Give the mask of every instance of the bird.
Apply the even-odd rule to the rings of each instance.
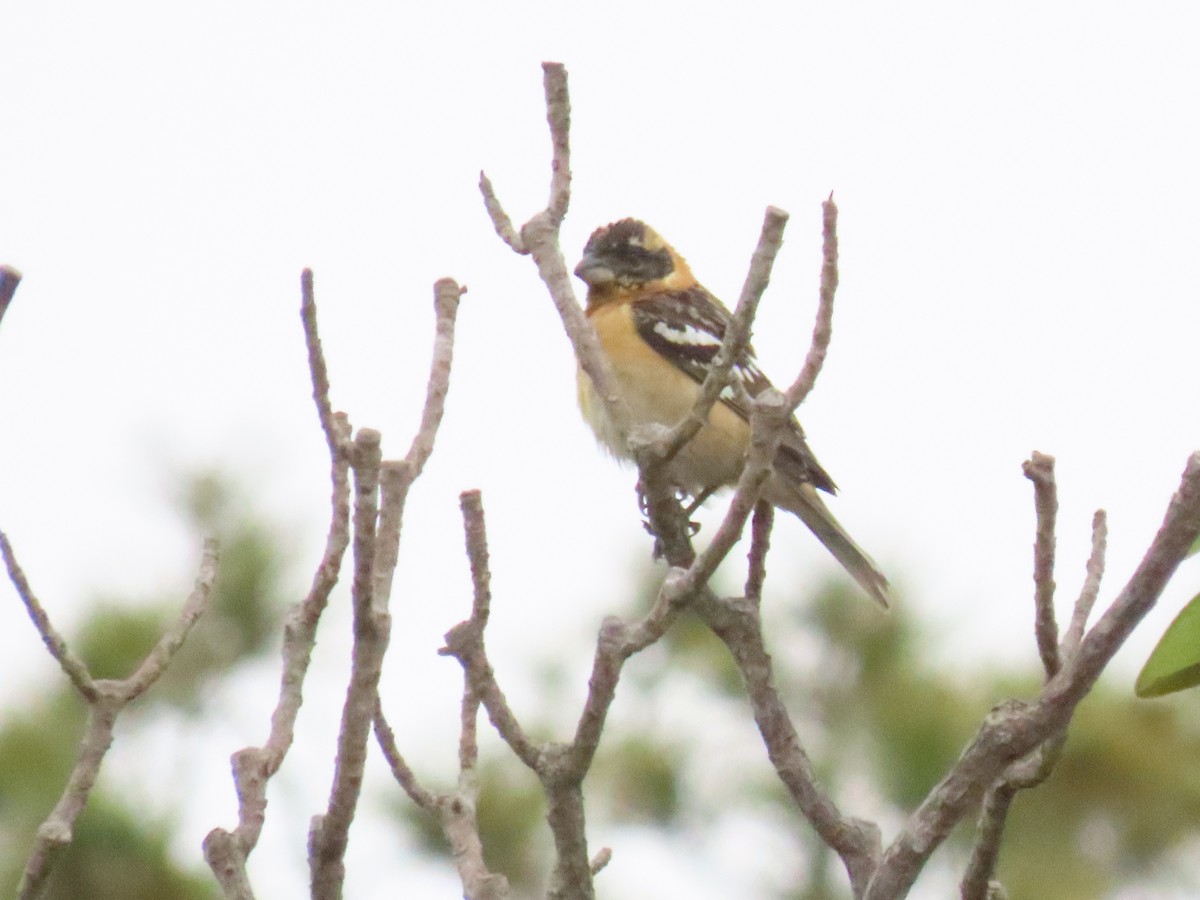
[[[594,329],[612,372],[616,391],[629,409],[632,426],[674,426],[688,416],[732,318],[727,308],[697,281],[685,259],[650,226],[629,217],[594,230],[573,273],[587,285],[585,314]],[[871,598],[888,607],[889,583],[871,558],[857,545],[825,505],[818,492],[836,493],[836,485],[810,450],[800,424],[793,415],[786,428],[760,497],[798,516]],[[718,488],[735,485],[742,470],[750,440],[749,409],[744,399],[771,387],[748,342],[731,370],[746,392],[723,391],[702,428],[669,463],[668,474],[675,488],[702,498]],[[617,458],[632,459],[628,443],[581,365],[576,369],[580,410],[602,446]]]

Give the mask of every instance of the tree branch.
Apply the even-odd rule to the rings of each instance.
[[[469,704],[470,689],[464,687],[463,730],[460,740],[460,776],[457,790],[452,793],[434,794],[420,786],[397,747],[394,736],[384,717],[381,709],[377,707],[375,722],[377,739],[392,770],[394,776],[411,799],[421,808],[436,815],[450,846],[462,884],[466,900],[500,900],[509,896],[509,887],[506,877],[489,872],[484,859],[475,811],[478,787],[474,767],[477,750],[474,746],[475,730],[474,713],[478,708],[478,701]],[[469,753],[462,750],[467,745],[472,746]],[[468,724],[468,709],[472,718]]]
[[[732,651],[745,680],[758,723],[773,764],[798,805],[824,839],[841,855],[858,890],[864,888],[879,854],[879,833],[873,825],[844,818],[833,802],[816,787],[816,775],[774,686],[770,657],[766,654],[755,602],[717,600],[706,587],[709,577],[740,535],[770,467],[788,414],[778,391],[759,397],[752,416],[752,448],[728,512],[708,548],[685,568],[673,568],[664,581],[653,608],[643,621],[631,626],[610,617],[601,629],[587,698],[573,744],[566,748],[568,764],[564,772],[572,784],[582,781],[597,748],[608,708],[613,700],[622,665],[629,656],[659,639],[684,605],[691,605]],[[685,529],[677,530],[666,542],[665,551],[669,561],[691,557],[690,540]],[[578,857],[584,846],[580,835],[561,839],[577,864],[571,870],[578,877]],[[564,827],[575,828],[569,793],[562,796]],[[651,515],[659,500],[650,497]]]
[[[1037,519],[1034,572],[1036,609],[1035,633],[1048,680],[1059,670],[1062,660],[1071,661],[1083,636],[1087,618],[1096,599],[1103,570],[1106,529],[1104,512],[1099,510],[1093,518],[1092,547],[1084,583],[1067,632],[1059,646],[1053,604],[1054,584],[1053,575],[1057,502],[1053,457],[1036,453],[1023,467],[1026,476],[1034,482]],[[971,856],[961,884],[962,900],[986,900],[999,888],[994,876],[1008,814],[1018,792],[1038,786],[1048,778],[1061,755],[1066,738],[1065,729],[1054,733],[1027,755],[1013,763],[985,792]]]
[[[686,582],[692,589],[707,585],[708,581],[742,535],[746,522],[758,501],[762,487],[770,476],[783,432],[790,419],[790,413],[785,404],[783,396],[776,390],[767,388],[754,400],[750,419],[751,441],[745,464],[726,514],[709,543],[689,568]]]
[[[766,576],[766,557],[770,547],[770,540],[774,519],[774,506],[767,502],[759,500],[755,507],[751,527],[751,544],[748,554],[748,570],[745,588],[745,596],[757,605],[760,601]]]
[[[11,302],[22,277],[19,271],[7,265],[0,265],[0,321],[2,321]]]
[[[377,701],[375,716],[376,735],[395,776],[408,795],[422,808],[437,815],[444,833],[451,846],[466,898],[470,900],[498,900],[509,895],[508,879],[489,871],[484,861],[475,810],[477,798],[477,717],[480,699],[473,685],[470,665],[463,663],[464,686],[460,718],[459,760],[460,772],[456,791],[436,795],[421,787],[400,752]],[[467,622],[479,636],[479,647],[471,647],[471,653],[482,653],[482,632],[489,614],[490,584],[486,531],[479,491],[467,491],[460,498],[474,590],[471,619]]]
[[[301,314],[308,355],[309,369],[318,417],[332,457],[343,451],[349,439],[349,431],[336,422],[330,399],[330,382],[318,331],[312,270],[305,268],[301,274],[301,287],[302,295]]]
[[[551,873],[547,896],[548,900],[592,900],[594,893],[591,862],[586,837],[586,820],[582,789],[582,776],[576,776],[573,748],[559,744],[547,745],[542,768],[539,774],[547,800],[547,818],[555,847],[555,863]]]
[[[385,605],[377,604],[374,589],[381,464],[380,433],[371,429],[360,429],[356,436],[351,462],[355,485],[354,524],[354,571],[352,594],[354,640],[350,680],[342,716],[332,787],[325,815],[314,817],[310,838],[310,865],[313,900],[340,900],[344,879],[344,856],[348,841],[348,832],[356,810],[365,768],[368,737],[374,717],[378,684],[390,634],[390,616]]]
[[[521,760],[533,771],[539,771],[543,749],[526,735],[512,711],[496,679],[487,656],[483,638],[490,610],[490,577],[484,515],[479,491],[467,491],[460,496],[460,501],[475,592],[471,616],[448,631],[445,636],[446,645],[438,653],[455,658],[463,668],[471,691],[482,703],[493,725]]]
[[[84,662],[70,650],[65,639],[55,628],[38,600],[17,560],[7,536],[0,531],[0,550],[10,579],[22,601],[30,618],[51,655],[59,664],[79,693],[90,703],[98,699],[98,691]]]
[[[467,900],[499,900],[509,895],[508,879],[489,871],[486,865],[475,812],[478,789],[476,767],[478,755],[477,736],[477,718],[480,700],[473,688],[468,670],[464,666],[464,685],[460,717],[459,762],[460,770],[456,792],[436,795],[421,787],[400,752],[378,704],[376,708],[376,736],[397,780],[418,806],[437,815],[443,831],[449,842]],[[479,491],[467,491],[460,497],[474,589],[472,618],[483,630],[490,611],[490,579],[486,531]]]
[[[155,646],[130,677],[121,682],[125,702],[131,701],[146,692],[165,671],[193,628],[208,607],[212,586],[217,576],[217,540],[209,539],[204,542],[203,559],[192,592],[187,599],[176,622],[159,640]]]
[[[111,745],[116,717],[125,705],[125,699],[111,689],[115,683],[101,682],[100,693],[89,702],[87,722],[78,758],[58,803],[47,818],[39,827],[17,891],[17,900],[32,900],[40,895],[53,866],[62,850],[71,842],[74,822],[86,803],[97,778],[103,759]]]
[[[167,667],[192,626],[207,607],[216,573],[217,546],[214,540],[206,540],[198,576],[176,625],[164,635],[131,676],[123,680],[93,679],[82,661],[72,655],[33,596],[4,535],[0,532],[0,544],[11,578],[48,646],[78,688],[81,682],[88,690],[79,689],[88,704],[88,717],[84,736],[75,765],[57,804],[38,829],[17,892],[18,900],[32,900],[40,895],[60,851],[71,842],[74,822],[85,806],[97,779],[104,757],[111,745],[116,718],[126,706],[146,691]],[[71,660],[69,665],[78,667],[73,676],[63,659]]]
[[[451,375],[457,313],[461,296],[467,291],[453,279],[444,277],[434,285],[436,324],[430,374],[427,384],[427,392],[420,425],[404,461],[412,473],[408,478],[409,484],[419,476],[433,449],[444,411]]]
[[[532,255],[540,276],[554,303],[578,361],[604,403],[610,419],[622,434],[628,434],[631,420],[627,407],[616,391],[611,369],[594,332],[575,296],[560,245],[560,227],[569,205],[571,182],[569,140],[570,108],[566,69],[561,63],[545,62],[543,66],[545,97],[553,151],[551,161],[549,205],[525,222],[518,234],[495,194],[490,180],[481,172],[480,188],[488,214],[498,235],[517,253]]]
[[[312,272],[306,268],[301,275],[301,317],[308,356],[313,400],[330,455],[330,521],[325,548],[307,596],[289,610],[284,621],[280,689],[267,740],[261,747],[246,747],[234,753],[230,762],[238,801],[238,824],[233,832],[217,827],[203,841],[204,855],[228,900],[250,900],[253,896],[244,863],[257,844],[265,821],[267,783],[280,768],[293,741],[295,724],[303,698],[303,688],[316,638],[316,629],[338,579],[343,558],[350,541],[350,485],[351,427],[346,414],[331,411],[329,376],[319,337]]]
[[[543,68],[547,118],[552,146],[550,193],[546,213],[557,229],[565,217],[569,207],[571,179],[570,156],[570,103],[565,66],[559,63],[543,62]]]
[[[1061,731],[1038,746],[1036,750],[1009,766],[1003,777],[989,787],[984,796],[978,824],[976,840],[963,878],[960,885],[962,900],[989,900],[1000,887],[994,876],[1009,811],[1018,792],[1036,787],[1048,778],[1061,756],[1061,752],[1066,740],[1066,731]]]
[[[672,569],[664,580],[651,609],[642,620],[629,624],[614,616],[605,619],[600,629],[587,695],[570,748],[568,771],[571,776],[581,781],[590,767],[598,748],[607,714],[614,699],[623,665],[631,656],[659,640],[674,621],[689,595],[681,586],[684,570]]]
[[[480,171],[480,177],[479,188],[483,197],[485,208],[499,237],[518,255],[527,255],[529,251],[497,197],[492,183],[484,171]]]
[[[846,867],[855,896],[861,896],[880,856],[880,832],[874,824],[844,816],[832,799],[821,790],[814,767],[803,747],[789,713],[774,683],[773,662],[766,649],[758,606],[751,600],[720,600],[707,593],[698,597],[694,607],[706,623],[730,650],[744,681],[755,719],[772,764],[795,804],[824,842],[838,853]]]
[[[1169,504],[1165,519],[1138,568],[1098,622],[1087,632],[1076,653],[1043,688],[1035,701],[1003,703],[990,714],[955,765],[909,818],[904,828],[885,852],[880,865],[865,894],[866,900],[886,900],[905,896],[931,854],[1008,765],[1067,727],[1078,703],[1090,691],[1102,670],[1148,611],[1153,607],[1175,570],[1200,532],[1200,452],[1190,457],[1179,488]]]
[[[1097,510],[1093,517],[1091,553],[1087,562],[1085,579],[1074,608],[1071,620],[1063,637],[1060,653],[1064,659],[1070,659],[1076,652],[1085,632],[1087,622],[1098,596],[1104,571],[1107,541],[1107,522],[1105,510]]]
[[[383,712],[380,700],[377,696],[374,718],[374,728],[376,739],[391,769],[395,779],[414,803],[423,810],[437,812],[437,796],[421,786],[412,770],[400,751],[393,732]]]
[[[1039,652],[1047,678],[1053,677],[1060,668],[1057,625],[1054,608],[1054,592],[1055,529],[1058,506],[1053,457],[1036,452],[1023,465],[1023,473],[1034,483],[1037,526],[1034,553],[1035,608],[1035,633]]]
[[[962,900],[988,900],[989,893],[995,883],[993,878],[1009,810],[1019,788],[1006,780],[1002,780],[990,788],[985,795],[977,831],[977,837],[966,872],[960,885]]]
[[[666,465],[703,427],[722,392],[735,383],[733,367],[748,345],[753,324],[760,301],[769,283],[774,263],[782,244],[783,234],[789,217],[786,212],[775,207],[768,207],[742,290],[719,349],[706,374],[695,403],[687,416],[664,435],[657,436],[643,452],[638,454],[639,463],[646,467]]]
[[[794,411],[806,398],[813,388],[823,366],[832,337],[832,319],[836,289],[839,282],[837,225],[838,209],[831,195],[822,203],[823,221],[823,248],[818,307],[809,349],[800,372],[786,393],[789,410]]]

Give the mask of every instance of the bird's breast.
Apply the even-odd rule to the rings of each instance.
[[[692,378],[655,352],[637,333],[628,304],[611,304],[594,310],[590,317],[611,367],[616,391],[629,410],[633,427],[649,425],[675,426],[691,411],[699,392],[699,386]],[[748,424],[724,404],[718,402],[710,415],[708,423],[675,459],[671,474],[680,486],[691,489],[735,482],[740,473],[749,435]],[[581,367],[577,373],[579,403],[584,417],[601,443],[617,457],[630,458],[626,435],[621,433],[609,415],[605,403]]]

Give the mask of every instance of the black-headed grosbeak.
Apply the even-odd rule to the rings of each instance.
[[[684,259],[651,228],[631,218],[595,230],[574,273],[588,285],[586,313],[608,358],[618,390],[629,408],[635,425],[656,424],[673,427],[691,411],[706,373],[721,345],[731,315],[725,307],[696,280]],[[886,607],[888,583],[869,556],[857,546],[825,506],[816,489],[835,493],[835,484],[810,451],[799,423],[793,418],[774,459],[774,470],[763,488],[762,498],[797,515],[866,591]],[[750,439],[749,409],[728,389],[714,406],[704,427],[673,459],[668,470],[673,483],[692,494],[735,484],[742,470]],[[630,457],[624,435],[618,432],[583,368],[578,369],[579,402],[584,416],[601,443],[619,457]],[[758,366],[752,349],[748,345],[732,369],[751,397],[771,385]]]

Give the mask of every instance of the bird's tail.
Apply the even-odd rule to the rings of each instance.
[[[796,514],[865,591],[885,608],[889,606],[889,586],[887,580],[869,556],[860,548],[840,525],[811,484],[805,483],[798,485],[787,483],[777,477],[770,481],[764,493],[771,502]]]

